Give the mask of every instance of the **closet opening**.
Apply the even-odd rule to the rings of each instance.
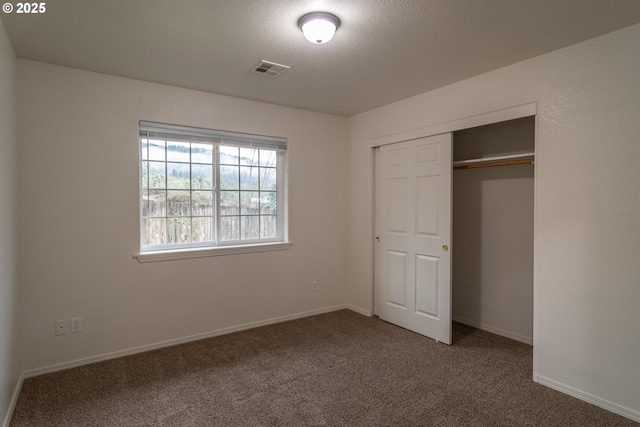
[[[452,226],[453,240],[452,263],[452,317],[454,321],[529,344],[533,344],[533,239],[534,207],[535,116],[526,117],[453,132],[453,216]]]

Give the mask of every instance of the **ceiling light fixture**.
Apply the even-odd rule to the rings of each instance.
[[[303,15],[299,20],[298,25],[306,39],[315,44],[322,44],[330,41],[333,37],[340,24],[340,20],[335,15],[324,12],[314,12]]]

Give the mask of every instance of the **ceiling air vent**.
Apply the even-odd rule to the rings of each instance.
[[[272,77],[277,77],[288,70],[291,67],[284,65],[262,60],[253,67],[252,71],[259,74]]]

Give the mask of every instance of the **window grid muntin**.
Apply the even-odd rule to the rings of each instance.
[[[163,140],[164,146],[164,161],[156,160],[150,160],[149,145],[149,138],[140,138],[141,150],[143,152],[146,140],[146,158],[142,155],[142,170],[146,169],[147,188],[144,188],[144,181],[142,184],[141,194],[146,191],[146,200],[142,200],[142,209],[141,216],[144,227],[141,231],[141,244],[143,248],[192,246],[209,245],[215,242],[215,203],[211,204],[211,215],[205,215],[194,213],[194,193],[209,192],[213,202],[215,198],[215,144],[189,143],[167,140]],[[193,165],[211,167],[211,189],[194,188],[193,175]],[[158,188],[151,185],[150,161],[157,163],[164,163],[164,188]],[[184,165],[188,171],[187,181],[179,185],[173,185],[177,180],[170,184],[171,176],[169,169],[170,165]],[[182,215],[176,215],[171,205],[170,194],[180,192],[188,196],[182,203],[188,212]],[[203,145],[211,145],[211,164],[200,161],[193,162],[193,147],[203,147]],[[207,240],[194,235],[194,223],[203,219],[209,219],[211,234],[211,238]],[[164,193],[164,206],[161,208],[163,215],[152,215],[151,208],[151,191],[158,193]],[[147,237],[146,228],[151,219],[161,224],[160,228],[164,230],[163,235],[158,239],[144,241]],[[188,146],[188,161],[179,161],[171,158],[169,151],[172,143],[176,146]],[[172,231],[177,231],[178,225],[187,230],[187,237],[182,241],[172,240]],[[143,172],[142,181],[146,177]],[[145,213],[145,203],[147,208]]]
[[[189,216],[175,217],[170,217],[168,211],[162,216],[153,216],[143,215],[144,205],[144,196],[141,205],[141,242],[143,244],[144,222],[164,220],[165,231],[160,239],[160,244],[141,245],[142,251],[166,250],[196,247],[229,246],[261,243],[282,242],[285,237],[284,221],[285,213],[283,209],[285,199],[284,186],[285,172],[286,139],[266,137],[265,142],[256,143],[252,140],[249,148],[258,151],[258,161],[254,167],[261,168],[255,170],[273,170],[273,179],[276,185],[264,190],[263,180],[259,180],[258,197],[258,207],[254,215],[258,224],[258,235],[256,239],[246,239],[246,234],[238,240],[220,241],[219,220],[220,222],[219,197],[220,186],[214,184],[212,191],[213,202],[211,215],[200,215],[190,212]],[[152,137],[146,129],[146,135],[142,132],[144,125],[141,121],[140,139],[142,148],[146,148],[146,155],[141,151],[141,194],[146,194],[149,201],[151,192],[157,191],[167,193],[175,187],[169,186],[170,172],[166,167],[168,163],[182,163],[171,159],[167,154],[170,139],[161,139]],[[221,146],[237,147],[233,144],[224,144],[198,139],[190,143],[190,151],[189,188],[175,188],[177,190],[188,190],[190,198],[189,202],[192,207],[194,192],[202,189],[194,187],[192,165],[200,163],[193,158],[193,147],[211,145],[212,161],[211,163],[213,171],[213,183],[220,183],[219,175],[220,167],[216,165],[219,155],[216,149]],[[164,177],[165,182],[164,189],[154,188],[150,185],[151,173],[149,161],[161,160],[149,154],[149,144],[152,140],[164,143]],[[167,243],[169,229],[168,220],[172,218],[190,219],[191,234],[189,243]],[[213,216],[214,220],[211,225],[212,240],[197,242],[193,233],[194,221]],[[275,197],[275,209],[265,212],[262,195],[272,193]],[[275,231],[271,237],[264,237],[265,222],[271,222]],[[272,160],[261,160],[260,150]],[[238,215],[237,218],[240,222],[245,215]],[[165,210],[170,202],[165,198]],[[147,181],[142,180],[146,170]],[[147,145],[143,147],[143,138]],[[146,181],[148,188],[143,188]]]
[[[222,203],[223,197],[222,193],[236,193],[238,200],[238,214],[221,214],[223,209],[219,208],[218,227],[219,231],[218,236],[219,244],[231,244],[239,242],[243,243],[273,241],[280,241],[282,234],[282,222],[279,216],[280,209],[278,193],[281,179],[278,173],[278,168],[282,166],[281,160],[282,155],[275,150],[256,148],[235,147],[222,144],[219,151],[219,171],[224,170],[224,166],[237,168],[237,184],[235,188],[230,188],[224,184],[222,179],[218,180],[220,189],[218,193],[218,200]],[[242,168],[254,168],[258,174],[258,189],[243,189]],[[276,200],[275,213],[262,213],[262,193],[274,193]],[[258,204],[254,212],[246,214],[243,207],[243,195],[256,192]],[[261,171],[274,171],[275,189],[262,190],[263,183]],[[257,233],[257,237],[246,237],[247,233],[243,226],[253,218],[257,223]],[[232,148],[237,149],[236,162],[222,160],[222,153]],[[237,228],[232,237],[228,238],[223,235],[226,223],[235,223]],[[276,229],[269,237],[265,237],[265,219],[275,219],[271,227]],[[258,156],[257,161],[250,162],[244,161],[242,153],[251,151]],[[275,155],[275,166],[262,165],[261,158],[262,154],[271,158]]]

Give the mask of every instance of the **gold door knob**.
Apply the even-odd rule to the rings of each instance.
[[[443,245],[442,248],[443,251],[448,251],[449,249],[448,245]]]
[[[380,240],[379,236],[376,236],[375,241],[376,242],[380,242]]]

